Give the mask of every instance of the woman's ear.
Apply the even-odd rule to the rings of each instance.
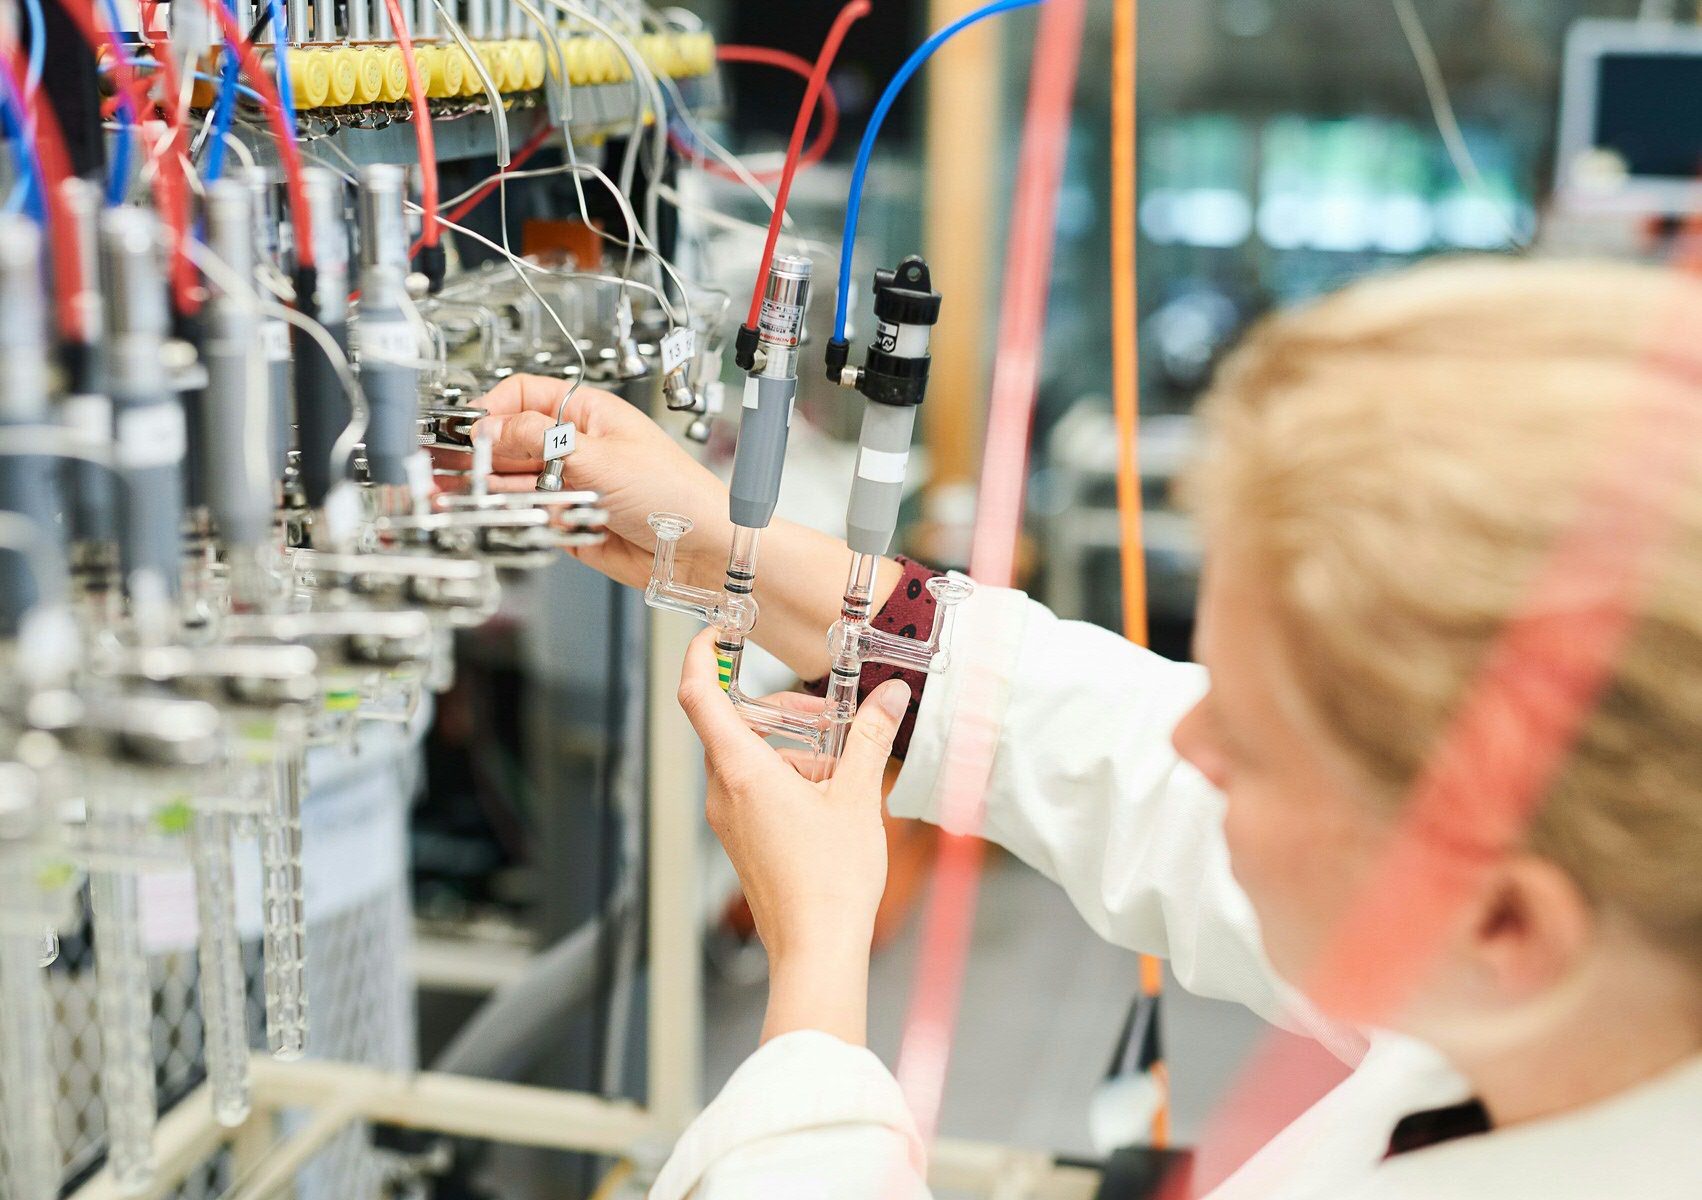
[[[1534,1000],[1575,974],[1588,952],[1595,930],[1595,915],[1588,899],[1573,878],[1555,864],[1534,855],[1521,853],[1510,856],[1490,872],[1468,930],[1466,951],[1488,993],[1483,999],[1492,1004],[1519,1004]]]

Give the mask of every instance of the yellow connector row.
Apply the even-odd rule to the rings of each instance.
[[[692,33],[642,35],[634,40],[635,47],[650,70],[660,75],[679,79],[709,74],[715,67],[715,44],[712,34]],[[615,43],[599,34],[570,36],[560,41],[570,83],[577,86],[624,82],[631,79],[631,65]]]
[[[344,45],[323,47],[305,46],[291,50],[288,57],[293,102],[297,111],[404,101],[408,96],[407,73],[402,50],[394,45]],[[481,64],[502,94],[537,91],[554,70],[554,59],[536,39],[483,41],[474,46]],[[457,44],[420,44],[414,50],[427,98],[437,99],[483,95],[483,83],[468,54]],[[715,44],[708,33],[643,35],[634,44],[651,70],[677,79],[707,74],[714,68]],[[574,35],[558,41],[571,85],[619,83],[631,78],[631,66],[614,43],[598,35]],[[216,96],[215,84],[198,80],[191,102],[201,107],[211,106]],[[270,69],[273,53],[264,51],[261,60]],[[214,75],[217,65],[210,59],[203,72]]]

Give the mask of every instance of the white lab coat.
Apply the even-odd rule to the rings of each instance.
[[[1093,929],[1119,946],[1165,957],[1181,983],[1197,994],[1242,1002],[1270,1020],[1319,1038],[1357,1069],[1212,1193],[1212,1200],[1489,1200],[1695,1200],[1702,1195],[1702,1058],[1585,1110],[1383,1159],[1391,1131],[1402,1116],[1466,1100],[1470,1088],[1437,1054],[1411,1039],[1380,1033],[1369,1039],[1319,1018],[1272,972],[1263,953],[1252,908],[1230,873],[1221,827],[1222,798],[1170,748],[1170,731],[1206,687],[1203,669],[1154,656],[1095,626],[1061,620],[1018,592],[984,589],[966,602],[954,637],[952,666],[926,689],[909,755],[888,803],[895,814],[937,820],[935,786],[954,713],[968,679],[1004,709],[981,832],[1060,884]],[[650,1195],[655,1200],[922,1200],[927,1157],[895,1081],[876,1055],[819,1032],[797,1032],[774,1039],[753,1053],[679,1142]]]

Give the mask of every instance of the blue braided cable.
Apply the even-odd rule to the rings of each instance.
[[[922,44],[897,71],[882,94],[865,129],[851,177],[846,220],[843,235],[836,306],[834,340],[842,342],[845,338],[852,266],[852,257],[865,177],[875,141],[885,118],[903,87],[922,65],[944,44],[962,30],[991,16],[1021,8],[1036,6],[1044,0],[995,0],[938,30]]]

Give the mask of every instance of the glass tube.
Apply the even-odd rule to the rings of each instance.
[[[47,1033],[47,999],[39,937],[10,932],[0,935],[0,1059],[6,1066],[0,1073],[0,1098],[4,1102],[7,1139],[0,1193],[13,1200],[57,1200],[61,1185],[62,1165],[51,1100],[54,1086]]]
[[[305,919],[301,869],[301,807],[304,765],[301,754],[287,754],[278,765],[270,810],[262,819],[262,836],[264,989],[268,1046],[274,1057],[284,1060],[300,1059],[306,1048]]]
[[[152,994],[142,936],[135,874],[102,870],[90,875],[91,916],[95,943],[97,1008],[101,1047],[101,1087],[107,1127],[108,1169],[120,1193],[130,1195],[148,1190],[155,1173],[152,1142],[157,1112],[151,1036]]]
[[[250,1114],[245,978],[236,915],[231,819],[225,812],[204,810],[197,813],[192,836],[199,936],[200,1004],[205,1032],[204,1045],[209,1089],[215,1118],[226,1127],[240,1126]]]

